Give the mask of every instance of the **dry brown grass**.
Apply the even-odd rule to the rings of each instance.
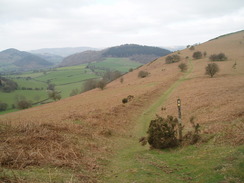
[[[177,116],[177,110],[175,110],[176,102],[177,98],[180,97],[182,101],[182,105],[183,121],[187,129],[190,125],[189,118],[194,115],[197,119],[197,122],[201,124],[203,131],[208,131],[213,134],[222,133],[222,138],[234,144],[244,144],[244,134],[240,132],[244,130],[243,122],[244,116],[244,99],[243,95],[244,91],[244,44],[240,44],[240,40],[244,40],[244,32],[236,34],[205,43],[196,47],[196,50],[205,51],[210,54],[224,52],[228,57],[228,61],[216,62],[220,68],[220,72],[212,78],[208,76],[204,75],[205,70],[204,69],[209,62],[208,58],[197,60],[193,60],[192,62],[194,66],[193,72],[189,75],[188,79],[173,93],[165,105],[167,109],[166,111],[160,111],[157,113],[165,113]],[[185,52],[180,52],[184,55],[189,54],[191,50],[186,50]],[[231,68],[236,61],[237,65],[236,69]],[[241,119],[240,121],[235,121],[232,125],[232,120]]]
[[[163,57],[153,62],[125,75],[123,84],[118,79],[107,85],[105,90],[95,89],[91,91],[59,101],[25,110],[0,116],[0,129],[1,133],[0,146],[1,150],[0,155],[1,166],[10,169],[27,169],[34,166],[40,166],[69,167],[74,170],[76,176],[80,182],[96,182],[95,178],[98,172],[102,172],[102,165],[101,160],[105,160],[109,158],[114,151],[115,143],[114,139],[117,137],[129,136],[133,129],[137,117],[153,102],[177,80],[184,74],[179,71],[178,63],[165,65],[165,58]],[[192,62],[194,66],[193,72],[188,76],[188,80],[184,81],[172,94],[164,105],[167,111],[162,111],[158,110],[158,113],[169,114],[177,117],[176,100],[179,96],[182,100],[182,110],[183,120],[186,130],[190,124],[187,120],[192,116],[196,117],[196,122],[200,123],[204,132],[209,134],[220,133],[218,137],[223,143],[230,142],[238,144],[243,144],[243,127],[244,97],[243,98],[244,89],[244,31],[196,46],[195,50],[206,51],[208,55],[215,53],[223,52],[228,56],[228,61],[216,63],[220,65],[220,73],[212,78],[204,75],[204,69],[208,62],[207,58],[202,59]],[[191,57],[193,52],[187,49],[180,52],[180,58]],[[126,104],[122,104],[121,100],[127,95],[132,95],[136,97],[130,102]],[[138,78],[138,71],[143,70],[150,72],[149,76],[145,78]],[[79,169],[86,169],[86,174],[78,172]],[[232,65],[237,61],[237,68],[232,70]],[[239,44],[241,40],[243,44]]]

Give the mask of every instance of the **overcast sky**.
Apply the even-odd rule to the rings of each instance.
[[[185,45],[203,42],[223,34],[238,31],[244,29],[244,0],[142,0],[0,0],[0,51],[10,48],[15,48],[21,50],[29,50],[41,48],[70,47],[86,46],[100,48],[115,46],[127,43],[132,43],[153,46],[164,46]]]

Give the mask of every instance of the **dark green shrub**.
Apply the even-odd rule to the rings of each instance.
[[[166,148],[170,148],[178,146],[179,142],[179,141],[177,138],[177,126],[178,122],[177,118],[173,118],[172,116],[168,116],[167,118],[163,118],[159,116],[157,116],[157,118],[153,120],[151,120],[148,131],[147,130],[148,136],[148,142],[152,148],[162,149]]]
[[[218,54],[214,54],[209,57],[210,60],[213,61],[223,61],[227,60],[227,58],[224,53],[220,53]]]
[[[201,59],[203,55],[202,56],[202,52],[198,51],[197,51],[195,52],[194,52],[192,57],[195,59]]]
[[[140,72],[139,70],[138,77],[140,78],[144,78],[148,76],[149,74],[149,72],[141,70]]]
[[[184,63],[179,64],[178,66],[181,70],[181,72],[183,72],[187,70],[187,65]]]
[[[123,105],[124,104],[128,102],[128,99],[127,98],[123,98],[122,101]]]
[[[215,63],[211,63],[207,65],[205,69],[206,73],[205,71],[205,74],[210,76],[212,78],[218,71],[219,73],[219,68],[217,64]]]
[[[176,54],[172,55],[167,56],[165,60],[166,64],[168,64],[178,62],[180,61],[180,56]]]
[[[151,120],[148,131],[147,130],[148,136],[146,137],[142,137],[138,140],[142,145],[146,145],[148,142],[152,148],[160,149],[176,147],[182,145],[189,145],[194,144],[200,141],[201,140],[200,131],[200,125],[194,123],[194,119],[193,116],[190,120],[190,124],[191,123],[194,130],[188,132],[184,135],[182,139],[180,139],[180,134],[182,134],[182,129],[183,129],[178,121],[178,119],[173,117],[174,116],[167,116],[167,118],[163,118],[157,115],[156,119],[152,120]],[[163,106],[163,110],[165,109]]]
[[[7,109],[8,105],[6,103],[0,102],[0,111],[5,111]]]

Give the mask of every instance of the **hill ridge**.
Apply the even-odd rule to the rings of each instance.
[[[123,44],[125,45],[116,46],[104,49],[100,51],[86,51],[79,53],[74,54],[64,58],[63,61],[58,65],[63,66],[70,66],[77,65],[85,63],[95,62],[95,61],[99,62],[103,60],[108,57],[128,58],[133,61],[139,62],[144,64],[156,59],[157,58],[168,54],[171,53],[170,51],[162,48],[149,46],[145,46],[134,44]]]

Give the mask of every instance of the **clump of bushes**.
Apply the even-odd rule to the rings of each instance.
[[[88,79],[90,80],[86,80],[84,84],[84,89],[83,90],[84,92],[87,91],[91,90],[95,88],[96,88],[97,84],[97,81],[94,79]]]
[[[76,88],[71,91],[70,96],[74,96],[79,94],[80,93],[79,89]]]
[[[116,71],[109,71],[111,70],[107,71],[108,72],[104,73],[103,78],[103,80],[107,83],[112,81],[118,78],[122,75],[120,71],[114,70]]]
[[[101,80],[97,82],[97,87],[101,89],[102,91],[104,89],[107,83],[106,82],[104,79]]]
[[[148,76],[149,74],[149,72],[141,70],[140,72],[139,70],[138,77],[140,78],[144,78]]]
[[[4,77],[0,76],[0,91],[2,91],[8,93],[14,91],[18,89],[18,84],[15,82],[11,80]]]
[[[149,143],[151,148],[161,149],[170,148],[176,147],[182,145],[193,144],[197,143],[201,139],[200,134],[200,125],[194,123],[194,118],[191,118],[190,121],[192,124],[194,130],[192,131],[187,132],[182,138],[180,134],[182,133],[182,128],[177,118],[172,116],[167,116],[167,118],[163,118],[157,115],[155,119],[151,120],[147,133],[149,135],[146,137],[140,137],[139,142],[143,145],[147,145],[145,144]]]
[[[185,72],[187,69],[187,65],[184,63],[182,63],[177,66],[180,68],[181,72]]]
[[[205,74],[210,76],[212,78],[218,71],[219,73],[219,68],[217,64],[215,63],[211,63],[207,65],[205,69]]]
[[[166,64],[168,64],[178,62],[180,61],[180,56],[176,54],[172,55],[167,56],[165,60]]]
[[[61,99],[61,96],[59,92],[58,91],[54,91],[50,90],[49,92],[48,90],[48,97],[51,99],[56,100],[54,101],[59,100]]]
[[[223,61],[227,60],[227,58],[224,53],[221,53],[217,54],[213,54],[208,58],[212,61]]]
[[[194,52],[192,57],[195,59],[201,59],[203,55],[202,52],[198,51]]]
[[[0,103],[0,111],[5,111],[7,109],[8,105],[8,104],[1,102]]]
[[[131,95],[127,96],[127,97],[122,99],[122,103],[124,104],[128,102],[129,102],[134,99],[134,96],[132,95]]]
[[[25,99],[23,99],[18,101],[17,102],[17,108],[20,109],[26,109],[31,107],[32,106],[32,102]]]

